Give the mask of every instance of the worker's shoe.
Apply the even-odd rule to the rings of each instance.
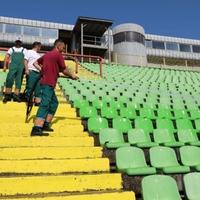
[[[13,101],[16,102],[21,102],[21,99],[19,95],[13,94]]]
[[[3,103],[8,103],[6,102],[11,101],[11,94],[5,94],[3,101]]]
[[[31,136],[49,136],[49,134],[47,133],[43,133],[43,132],[42,128],[34,126],[32,129],[31,134]]]
[[[52,132],[54,131],[50,126],[48,122],[45,122],[43,128],[42,129],[43,131]]]

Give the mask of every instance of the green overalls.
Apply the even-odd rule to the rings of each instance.
[[[6,88],[12,88],[15,81],[15,87],[20,90],[21,88],[21,79],[24,67],[24,50],[23,48],[21,52],[15,52],[14,48],[12,48],[13,52],[11,56],[11,62],[9,66],[9,71],[7,75],[6,82]]]
[[[40,81],[40,76],[41,76],[39,72],[34,71],[30,71],[30,73],[28,77],[27,84],[27,91],[26,95],[28,99],[33,92],[34,92],[34,97],[39,98],[40,96],[40,84],[39,79]]]

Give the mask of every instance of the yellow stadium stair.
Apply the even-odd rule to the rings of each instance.
[[[29,122],[25,123],[26,104],[22,103],[18,103],[10,102],[6,104],[0,103],[0,199],[39,200],[121,200],[134,200],[135,196],[133,192],[123,191],[121,174],[117,173],[110,173],[109,159],[103,157],[102,148],[94,146],[94,139],[85,132],[80,120],[76,115],[76,110],[69,105],[63,97],[60,90],[56,89],[58,97],[60,104],[53,123],[54,132],[48,137],[30,137],[30,132],[33,125],[33,120],[38,108],[33,108]]]

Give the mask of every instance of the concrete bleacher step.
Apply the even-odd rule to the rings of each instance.
[[[0,148],[5,147],[90,147],[94,146],[94,141],[93,137],[7,137],[5,136],[0,138]]]
[[[5,104],[0,103],[0,118],[1,122],[0,135],[0,199],[26,199],[51,200],[55,199],[76,200],[92,200],[96,199],[101,200],[116,199],[131,200],[135,199],[134,192],[122,192],[122,178],[120,173],[110,173],[110,168],[109,159],[103,157],[103,151],[102,147],[94,147],[94,138],[89,136],[88,132],[84,132],[84,128],[79,117],[77,117],[76,110],[66,103],[57,87],[56,91],[59,95],[58,99],[64,103],[60,105],[52,124],[54,131],[47,137],[30,137],[31,128],[38,108],[33,107],[28,123],[25,122],[26,103],[21,103],[9,102]]]
[[[13,200],[49,200],[114,200],[112,199],[119,200],[135,200],[134,193],[132,192],[113,191],[112,190],[110,191],[102,192],[98,192],[86,194],[68,194],[65,196],[54,196],[46,197],[24,198],[14,198]]]
[[[11,177],[0,177],[0,193],[1,197],[19,195],[24,194],[28,195],[39,194],[58,193],[67,192],[81,192],[90,191],[113,190],[118,190],[122,189],[121,174],[115,174],[103,173],[99,174],[81,174],[73,175],[51,176],[45,176]]]
[[[101,158],[102,156],[102,148],[100,147],[22,147],[12,148],[8,147],[10,148],[0,148],[0,161],[3,160],[24,160],[45,159],[73,159],[78,158],[76,159],[91,158]]]
[[[57,160],[59,159],[50,160],[44,159],[46,160],[0,160],[0,175],[3,174],[52,174],[73,173],[82,173],[103,172],[108,172],[109,170],[109,160],[106,158],[95,158],[85,159],[79,158],[81,159],[67,159]]]

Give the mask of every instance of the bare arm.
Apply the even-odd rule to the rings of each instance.
[[[72,77],[71,78],[76,80],[79,79],[78,76],[77,76],[72,72],[70,71],[68,67],[67,67],[61,72],[66,76]]]
[[[6,54],[4,61],[3,71],[6,72],[8,64],[10,57],[10,55],[8,54]]]
[[[25,71],[26,75],[29,75],[28,62],[25,58],[24,61]]]
[[[41,67],[42,68],[40,64],[39,66],[39,63],[37,61],[33,63],[33,64],[37,70],[41,71]]]

